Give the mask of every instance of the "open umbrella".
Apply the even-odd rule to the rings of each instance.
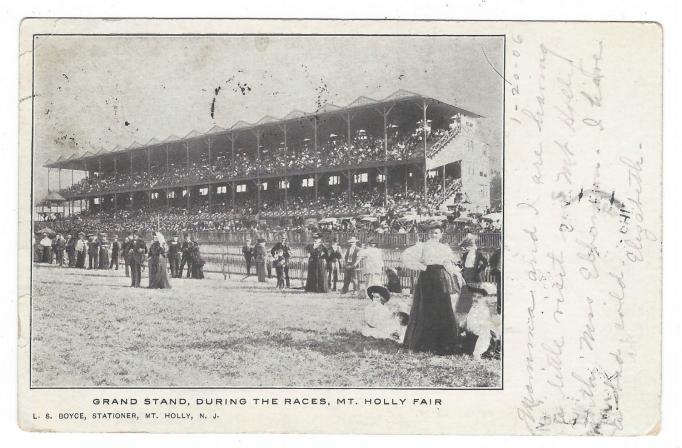
[[[55,233],[52,229],[48,227],[44,227],[43,229],[36,231],[36,233],[41,234],[45,234],[45,233],[49,235],[54,235]]]

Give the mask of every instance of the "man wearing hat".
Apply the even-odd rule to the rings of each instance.
[[[178,277],[178,273],[180,268],[180,244],[178,240],[178,236],[176,234],[168,244],[168,262],[170,266],[171,276],[173,278]]]
[[[40,245],[42,249],[42,263],[51,263],[52,259],[52,241],[49,237],[47,233],[43,233],[42,238],[40,241]]]
[[[132,239],[132,233],[129,233],[126,237],[121,247],[121,251],[123,255],[125,268],[125,276],[128,277],[130,276],[130,261],[129,252],[130,246]]]
[[[328,282],[330,286],[332,291],[336,291],[339,273],[340,272],[341,260],[343,257],[342,250],[338,243],[336,239],[333,239],[331,244],[328,250],[329,254],[328,268]]]
[[[354,237],[351,237],[347,242],[347,247],[344,252],[343,265],[344,277],[344,281],[341,293],[344,294],[348,292],[350,283],[353,284],[354,291],[358,291],[357,271],[358,257],[359,249],[357,245],[358,240]]]
[[[247,278],[250,274],[252,261],[254,254],[254,249],[251,245],[251,238],[246,238],[245,244],[242,248],[242,253],[245,261]]]
[[[146,244],[142,239],[138,238],[138,232],[134,232],[130,243],[128,252],[129,256],[131,272],[131,286],[139,289],[141,280],[141,268],[144,261],[147,250]]]
[[[99,269],[105,270],[110,268],[110,259],[109,261],[110,246],[105,233],[100,233],[99,254],[98,256],[99,260]]]
[[[178,278],[182,278],[182,273],[184,269],[185,264],[187,264],[187,271],[186,278],[190,278],[192,270],[192,256],[193,244],[191,238],[189,234],[184,234],[184,240],[181,246],[181,252],[182,256],[178,273]]]
[[[75,267],[76,263],[76,258],[75,254],[76,252],[75,247],[77,242],[77,238],[72,237],[69,233],[66,238],[66,245],[65,250],[67,257],[67,263],[68,267]]]
[[[476,238],[474,235],[470,235],[462,241],[461,245],[464,251],[462,257],[462,267],[463,265],[462,275],[466,283],[480,283],[482,280],[482,276],[488,264],[488,261],[477,246],[476,242]]]
[[[54,240],[52,245],[55,258],[55,263],[61,267],[64,263],[64,252],[66,245],[66,241],[61,234],[57,234]]]
[[[360,251],[359,258],[362,268],[363,277],[366,286],[381,285],[381,277],[383,270],[383,258],[381,249],[378,248],[378,242],[372,238],[368,242],[368,247]]]
[[[86,254],[88,250],[88,243],[86,239],[85,233],[79,232],[79,237],[75,245],[76,261],[76,268],[85,269],[85,262]]]
[[[90,240],[88,244],[88,269],[98,269],[99,265],[99,242],[97,239],[96,235],[90,235],[89,238]]]
[[[119,266],[119,256],[121,248],[118,239],[118,235],[113,235],[113,240],[111,244],[111,259],[109,269],[111,269],[115,266],[115,270],[118,270]]]
[[[284,278],[287,289],[290,285],[289,274],[289,267],[288,267],[290,255],[290,249],[287,241],[287,237],[284,233],[279,240],[273,247],[270,252],[274,258],[277,252],[281,250],[284,261],[282,268],[282,271]]]

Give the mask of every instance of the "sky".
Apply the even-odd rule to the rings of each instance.
[[[361,95],[380,100],[401,88],[438,99],[485,116],[481,126],[494,158],[492,164],[500,164],[504,83],[496,71],[503,72],[503,40],[499,37],[345,36],[39,36],[35,42],[34,105],[34,183],[36,201],[47,195],[47,171],[43,164],[58,157],[145,142],[153,138],[163,140],[170,135],[183,136],[193,130],[206,131],[214,126],[228,127],[240,120],[254,122],[266,115],[282,117],[295,108],[309,113],[329,102],[343,107]],[[62,188],[70,184],[71,172],[62,172]],[[55,169],[50,179],[52,190],[59,184]]]

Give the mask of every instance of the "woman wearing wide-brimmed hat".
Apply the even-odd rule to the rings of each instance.
[[[308,244],[305,249],[309,255],[307,276],[305,288],[305,292],[329,292],[329,285],[327,279],[326,271],[328,259],[328,253],[327,249],[323,244],[319,234],[313,234],[313,244]]]
[[[426,351],[438,354],[450,354],[454,352],[457,337],[455,317],[451,302],[451,295],[455,290],[452,275],[457,270],[453,263],[454,256],[450,247],[439,242],[442,236],[442,227],[434,225],[430,228],[428,240],[423,243],[419,243],[405,250],[402,255],[403,264],[408,268],[419,271],[419,275],[414,290],[414,297],[404,343],[407,348],[414,351]]]

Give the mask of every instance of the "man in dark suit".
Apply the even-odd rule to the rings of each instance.
[[[348,292],[350,284],[353,283],[354,290],[357,294],[358,288],[358,281],[357,277],[358,271],[358,254],[360,249],[357,246],[357,240],[355,237],[351,237],[347,242],[348,246],[344,252],[343,264],[344,276],[344,283],[340,294],[344,294]]]
[[[76,263],[76,254],[75,247],[77,242],[77,238],[74,238],[69,234],[66,239],[66,248],[65,250],[67,255],[68,265],[70,267],[75,267]]]
[[[134,232],[130,243],[128,252],[129,256],[132,280],[130,285],[135,288],[139,288],[141,280],[141,268],[147,252],[147,247],[145,242],[139,238],[137,232]]]
[[[132,240],[132,234],[128,234],[124,240],[121,246],[121,252],[123,256],[124,260],[125,270],[125,276],[128,277],[130,276],[130,257],[128,253],[130,248],[130,244]]]
[[[462,246],[464,250],[462,258],[462,267],[463,265],[462,276],[467,284],[474,283],[480,283],[482,280],[482,276],[485,270],[488,265],[488,261],[477,246],[475,237],[469,237],[462,242]]]
[[[281,250],[284,261],[282,269],[286,286],[288,288],[290,287],[289,272],[289,268],[290,248],[289,248],[286,235],[282,235],[279,242],[274,245],[270,252],[274,259],[274,257],[278,250]]]
[[[98,269],[99,265],[99,241],[95,235],[91,235],[90,240],[88,244],[88,269]]]
[[[113,240],[111,244],[111,259],[109,269],[111,269],[115,266],[115,270],[118,270],[119,266],[119,256],[121,248],[118,239],[118,235],[113,235]]]
[[[180,269],[180,244],[177,236],[173,236],[172,240],[168,244],[168,261],[170,266],[171,274],[171,278],[179,277],[178,273]]]
[[[181,251],[182,257],[178,274],[178,278],[182,277],[182,274],[185,264],[187,264],[187,271],[186,278],[190,278],[192,270],[192,254],[193,244],[189,235],[190,234],[185,234],[184,241],[181,246]]]
[[[242,248],[242,252],[245,260],[247,277],[249,276],[254,255],[254,247],[251,246],[251,239],[247,237],[245,244]]]

